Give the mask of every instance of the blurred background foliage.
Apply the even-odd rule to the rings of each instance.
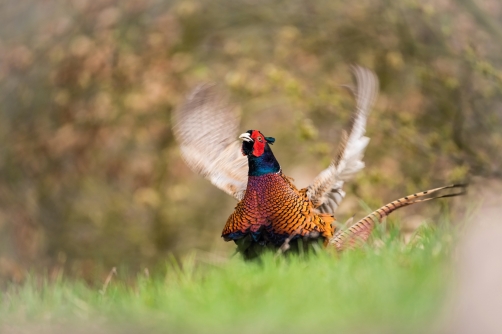
[[[231,96],[243,115],[243,131],[254,128],[278,139],[273,148],[285,172],[295,178],[298,186],[306,186],[320,170],[326,167],[353,109],[353,99],[341,85],[351,83],[349,64],[358,63],[373,69],[380,79],[381,93],[366,130],[371,139],[365,158],[367,169],[345,187],[348,194],[338,216],[341,221],[362,211],[360,198],[372,209],[405,194],[475,177],[500,178],[502,138],[502,3],[497,0],[372,1],[295,0],[281,1],[247,0],[178,1],[138,0],[9,1],[0,2],[0,276],[20,279],[27,268],[64,268],[67,272],[88,277],[98,269],[123,264],[136,268],[153,265],[171,253],[181,254],[193,249],[229,254],[234,245],[221,241],[220,232],[236,201],[191,172],[182,161],[172,134],[170,114],[195,84],[208,80],[218,82]],[[445,201],[401,211],[402,216],[427,213],[430,217],[438,216]]]

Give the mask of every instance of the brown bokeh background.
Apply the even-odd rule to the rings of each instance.
[[[376,1],[289,0],[285,1],[246,0],[178,1],[141,0],[5,1],[0,3],[0,276],[18,280],[29,269],[63,268],[71,274],[88,276],[97,270],[119,265],[137,268],[155,265],[172,253],[178,255],[194,250],[229,253],[233,246],[220,240],[221,230],[236,201],[191,172],[181,159],[171,129],[171,112],[196,83],[215,80],[228,92],[243,114],[243,131],[254,128],[278,139],[273,148],[285,172],[295,178],[298,186],[306,186],[329,162],[342,128],[347,125],[353,108],[352,98],[341,85],[351,83],[349,65],[356,63],[372,68],[380,79],[381,93],[366,130],[371,139],[365,158],[367,169],[345,188],[348,194],[338,216],[341,221],[404,195],[476,176],[491,179],[501,177],[502,119],[502,4],[498,0]],[[433,219],[450,210],[447,200],[407,209],[396,215]],[[457,208],[467,207],[470,203],[458,202]],[[217,132],[207,141],[218,140]]]

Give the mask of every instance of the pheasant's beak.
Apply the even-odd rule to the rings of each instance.
[[[239,139],[243,139],[241,140],[248,142],[252,142],[254,141],[251,137],[249,133],[246,132],[242,134],[239,137]]]

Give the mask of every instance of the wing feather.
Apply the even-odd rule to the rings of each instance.
[[[243,198],[246,191],[248,167],[247,158],[241,154],[241,144],[237,139],[240,118],[233,108],[229,105],[225,96],[219,94],[214,84],[207,83],[198,86],[191,92],[183,104],[174,113],[174,124],[173,128],[175,136],[180,146],[182,156],[186,163],[192,170],[208,179],[216,186],[239,200]]]
[[[342,140],[336,158],[331,162],[330,166],[321,172],[307,189],[307,195],[316,207],[319,212],[333,214],[336,209],[345,195],[342,189],[344,182],[350,179],[365,166],[362,160],[365,149],[369,142],[369,138],[364,136],[368,114],[375,100],[378,93],[378,80],[373,72],[365,68],[358,66],[354,66],[353,71],[357,84],[357,89],[355,93],[356,99],[356,110],[353,117],[350,131],[342,136]]]

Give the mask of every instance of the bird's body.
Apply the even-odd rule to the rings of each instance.
[[[271,137],[265,137],[259,130],[250,130],[238,136],[243,141],[239,152],[239,144],[235,139],[238,126],[238,118],[211,85],[202,85],[195,89],[182,107],[177,110],[174,129],[185,161],[194,171],[206,177],[215,185],[240,201],[228,219],[222,233],[223,240],[236,242],[240,252],[248,259],[260,254],[263,249],[286,250],[292,241],[321,242],[326,246],[333,245],[338,251],[353,243],[355,238],[365,241],[374,227],[374,222],[379,221],[398,208],[426,200],[457,195],[462,193],[439,196],[433,195],[445,189],[457,189],[459,186],[448,186],[405,197],[381,208],[345,230],[335,231],[333,215],[345,194],[341,186],[364,167],[362,160],[364,151],[369,141],[364,135],[367,117],[377,93],[378,83],[374,74],[369,70],[355,66],[354,73],[357,81],[356,98],[356,108],[349,131],[343,133],[337,154],[330,165],[318,175],[308,187],[298,190],[283,172],[270,147],[276,140]]]
[[[307,193],[307,189],[298,190],[289,178],[283,174],[279,164],[269,146],[276,140],[270,137],[265,137],[259,130],[250,130],[240,136],[243,140],[242,153],[248,158],[248,178],[245,195],[228,219],[221,236],[227,241],[234,240],[239,245],[242,253],[249,257],[253,257],[254,253],[261,253],[256,249],[263,248],[278,248],[287,240],[292,241],[297,238],[301,237],[312,240],[321,240],[327,244],[333,235],[334,229],[331,224],[334,219],[332,215],[316,212],[315,208]],[[249,254],[248,249],[253,251]]]
[[[237,205],[234,212],[229,217],[222,233],[222,237],[226,240],[237,240],[248,234],[252,236],[254,242],[259,243],[265,246],[270,244],[279,248],[287,238],[304,237],[315,239],[322,238],[322,242],[326,242],[333,236],[334,230],[331,224],[334,220],[333,216],[326,214],[316,213],[313,205],[306,194],[306,189],[298,190],[287,176],[280,172],[256,176],[249,176],[248,187],[244,198]]]

